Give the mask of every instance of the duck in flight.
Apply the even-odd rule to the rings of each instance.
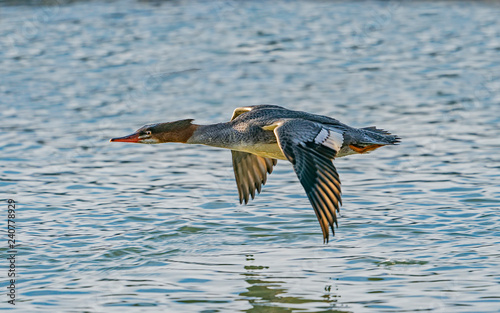
[[[341,201],[341,186],[339,176],[332,162],[333,159],[353,154],[363,154],[383,146],[397,144],[400,138],[376,127],[354,128],[326,116],[291,110],[275,105],[259,105],[236,108],[229,122],[206,125],[196,125],[191,118],[172,122],[145,125],[131,135],[111,139],[110,142],[128,142],[150,144],[173,142],[207,145],[231,150],[233,166],[240,202],[247,204],[250,198],[254,199],[256,191],[260,192],[278,159],[291,161],[294,170],[315,212],[321,227],[325,244],[329,239],[329,226],[334,231],[334,223],[338,228],[337,215]]]

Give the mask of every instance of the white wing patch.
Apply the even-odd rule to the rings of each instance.
[[[335,131],[324,128],[318,133],[318,134],[315,138],[315,143],[317,144],[321,144],[325,146],[338,152],[341,148],[343,144],[344,140],[344,138],[342,134]]]

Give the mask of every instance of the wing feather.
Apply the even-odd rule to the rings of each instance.
[[[277,160],[262,157],[249,153],[237,151],[232,151],[233,168],[238,190],[240,203],[248,204],[250,197],[254,199],[256,189],[258,193],[260,193],[263,185],[267,182],[267,173],[272,173],[273,167],[277,162]]]
[[[248,106],[246,107],[240,107],[236,108],[233,112],[233,114],[231,118],[231,122],[233,120],[240,115],[247,112],[251,111],[253,108],[252,106]]]
[[[343,138],[342,134],[311,121],[303,120],[286,120],[278,123],[278,126],[274,130],[279,145],[283,153],[292,164],[295,171],[312,205],[322,229],[324,242],[328,242],[329,238],[329,226],[332,230],[334,235],[334,224],[338,225],[336,213],[339,211],[339,204],[341,204],[341,186],[339,176],[332,162],[332,160],[335,156],[343,143]]]
[[[323,210],[321,209],[322,205],[320,201],[317,196],[313,193],[308,193],[307,195],[310,201],[313,206],[315,212],[321,227],[322,231],[323,234],[328,233],[328,228],[329,224],[326,218],[325,217]]]

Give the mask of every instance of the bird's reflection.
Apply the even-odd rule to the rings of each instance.
[[[318,295],[318,299],[306,299],[308,298],[285,295],[288,291],[284,286],[287,282],[258,273],[270,268],[267,266],[258,266],[253,264],[254,259],[252,255],[246,255],[246,261],[252,265],[244,265],[244,272],[240,275],[245,276],[245,280],[249,285],[246,291],[239,294],[244,300],[248,301],[252,307],[244,312],[251,313],[282,313],[308,309],[312,308],[307,303],[313,304],[314,307],[321,310],[321,312],[332,312],[345,313],[350,311],[339,310],[335,308],[337,304],[337,295],[331,293],[331,285],[324,286],[324,294]]]

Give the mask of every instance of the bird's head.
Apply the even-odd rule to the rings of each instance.
[[[179,142],[186,143],[198,126],[198,125],[192,123],[193,119],[187,119],[171,122],[145,125],[132,134],[127,136],[110,139],[110,142],[128,142],[148,144],[154,144],[170,142]]]

